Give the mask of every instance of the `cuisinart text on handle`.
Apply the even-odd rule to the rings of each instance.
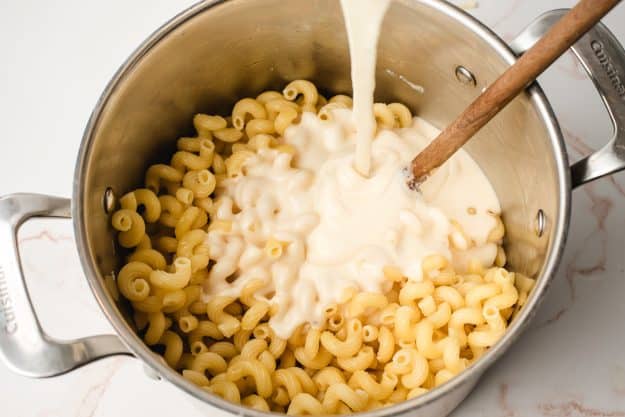
[[[0,317],[4,317],[4,321],[2,329],[6,334],[12,334],[16,332],[18,327],[14,310],[8,289],[5,272],[0,264]]]
[[[602,42],[596,40],[592,40],[590,44],[593,51],[599,62],[605,71],[609,78],[618,95],[623,99],[625,99],[625,86],[621,77],[613,63],[613,62],[609,55],[605,52],[605,48]]]

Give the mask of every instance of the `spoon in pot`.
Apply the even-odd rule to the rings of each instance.
[[[543,72],[548,67],[620,2],[620,0],[582,0],[565,15],[532,47],[526,52],[463,111],[443,132],[412,160],[408,174],[407,184],[412,189],[416,189],[426,179],[430,172],[443,164],[475,134]]]

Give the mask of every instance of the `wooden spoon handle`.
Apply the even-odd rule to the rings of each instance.
[[[565,15],[531,48],[526,52],[457,117],[439,136],[414,158],[411,164],[411,170],[414,177],[407,182],[412,188],[424,180],[429,173],[447,160],[530,83],[536,79],[539,75],[614,7],[618,4],[621,0],[582,0]]]

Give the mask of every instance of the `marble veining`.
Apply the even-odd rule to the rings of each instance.
[[[452,416],[511,417],[625,417],[625,302],[625,174],[621,173],[581,187],[573,193],[573,212],[567,249],[551,290],[530,328],[505,356],[487,372],[474,392]],[[0,193],[31,191],[64,195],[71,194],[73,162],[80,140],[80,133],[97,96],[120,62],[147,34],[178,11],[191,4],[191,0],[159,2],[113,0],[105,3],[92,0],[45,3],[11,2],[0,5],[0,50],[4,59],[0,75],[0,113],[4,115],[4,144],[12,150],[0,154]],[[33,380],[17,376],[0,364],[1,416],[32,417],[97,417],[123,415],[179,416],[200,417],[198,412],[186,399],[186,395],[168,384],[147,378],[140,362],[126,356],[103,360],[58,378]],[[96,305],[81,272],[70,221],[29,221],[19,234],[24,271],[44,328],[54,337],[69,338],[113,331]],[[562,126],[571,162],[603,146],[611,132],[604,109],[579,63],[570,54],[558,60],[540,80]],[[535,17],[546,10],[574,5],[573,0],[485,0],[470,2],[456,0],[508,41]],[[625,4],[621,6],[604,20],[619,39],[625,43]],[[44,72],[42,57],[52,57]],[[23,129],[32,125],[33,110],[37,121],[35,128]],[[27,20],[34,30],[26,30],[22,24]],[[217,409],[209,415],[226,416]],[[100,18],[93,19],[94,7]]]

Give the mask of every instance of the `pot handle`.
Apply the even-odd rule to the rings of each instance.
[[[49,377],[61,374],[98,359],[117,354],[131,354],[116,335],[100,335],[68,341],[55,340],[43,331],[33,308],[24,279],[17,244],[17,229],[30,217],[52,217],[69,218],[71,205],[69,199],[36,194],[12,194],[0,198],[0,356],[11,369],[20,374],[32,377]]]
[[[571,49],[581,63],[596,87],[604,103],[612,121],[614,132],[608,143],[599,150],[575,163],[571,167],[571,179],[573,188],[618,171],[625,169],[625,51],[620,43],[604,24],[599,23],[582,37]],[[516,53],[520,55],[533,46],[569,9],[559,9],[544,13],[522,31],[509,46]]]

